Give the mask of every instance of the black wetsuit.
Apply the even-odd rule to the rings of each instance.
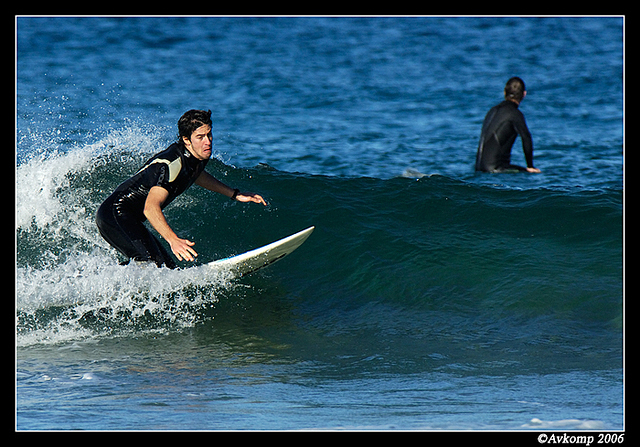
[[[476,160],[475,170],[487,172],[506,172],[527,171],[523,167],[511,164],[511,149],[518,134],[521,138],[526,162],[528,167],[533,167],[533,147],[531,135],[526,124],[524,116],[518,108],[518,104],[511,101],[506,100],[490,109],[484,120]]]
[[[161,206],[164,208],[193,184],[199,175],[203,172],[208,160],[198,160],[182,144],[174,143],[165,150],[151,158],[137,173],[119,186],[103,203],[97,211],[96,223],[103,238],[128,258],[138,261],[153,261],[159,266],[165,265],[170,268],[176,268],[174,260],[160,242],[147,228],[143,223],[146,219],[143,212],[147,196],[152,187],[159,186],[167,190],[170,194]]]

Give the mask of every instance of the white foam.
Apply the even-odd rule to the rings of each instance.
[[[55,147],[44,149],[34,149],[27,159],[16,168],[16,228],[28,229],[34,222],[37,227],[42,228],[57,221],[67,223],[73,220],[77,211],[84,211],[83,190],[66,191],[70,186],[71,174],[83,172],[89,173],[109,160],[110,155],[115,157],[125,154],[140,153],[143,158],[154,152],[163,144],[157,129],[149,128],[143,129],[137,126],[130,126],[123,129],[111,131],[108,135],[94,143],[65,150]]]
[[[18,331],[18,346],[31,345],[37,343],[58,343],[100,335],[93,329],[88,329],[80,322],[84,315],[95,314],[104,319],[106,327],[101,330],[109,332],[112,325],[119,325],[128,320],[134,327],[137,320],[149,315],[180,327],[191,326],[196,322],[198,308],[217,302],[216,291],[233,288],[230,272],[218,271],[204,266],[178,270],[172,270],[132,263],[126,266],[119,266],[113,259],[97,254],[80,254],[70,258],[63,264],[47,269],[18,268],[16,275],[17,309],[19,314],[35,320],[36,328]],[[46,316],[47,312],[55,314]]]
[[[605,428],[603,421],[593,420],[567,419],[552,421],[544,421],[534,417],[530,422],[522,425],[523,428],[546,429],[573,430],[573,429],[596,430],[601,430]]]
[[[75,151],[70,154],[53,153],[48,155],[44,160],[40,157],[31,159],[17,168],[16,177],[16,227],[26,229],[34,222],[37,226],[42,227],[51,224],[54,220],[63,210],[62,204],[56,197],[59,190],[69,186],[68,173],[75,170],[80,166],[86,166],[91,157],[88,151]]]

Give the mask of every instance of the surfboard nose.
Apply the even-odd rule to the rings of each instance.
[[[276,262],[280,260],[295,250],[305,242],[314,230],[316,226],[311,227],[289,236],[259,248],[234,256],[214,261],[208,264],[211,268],[222,269],[226,268],[235,272],[240,276],[247,275]]]

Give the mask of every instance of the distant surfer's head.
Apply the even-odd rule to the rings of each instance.
[[[526,94],[525,83],[521,78],[517,77],[511,77],[507,82],[504,91],[505,99],[515,101],[520,103]]]
[[[193,109],[188,111],[182,115],[178,122],[179,137],[179,141],[183,142],[183,136],[190,140],[192,135],[195,130],[205,125],[212,127],[211,110],[206,111]]]

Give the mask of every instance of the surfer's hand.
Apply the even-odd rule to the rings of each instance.
[[[198,255],[192,247],[195,243],[191,241],[184,239],[177,238],[169,242],[172,251],[179,261],[185,260],[188,261],[193,261]]]
[[[236,196],[235,200],[239,201],[240,202],[252,202],[265,205],[266,206],[267,204],[263,197],[258,194],[245,192],[246,193],[238,193]]]

